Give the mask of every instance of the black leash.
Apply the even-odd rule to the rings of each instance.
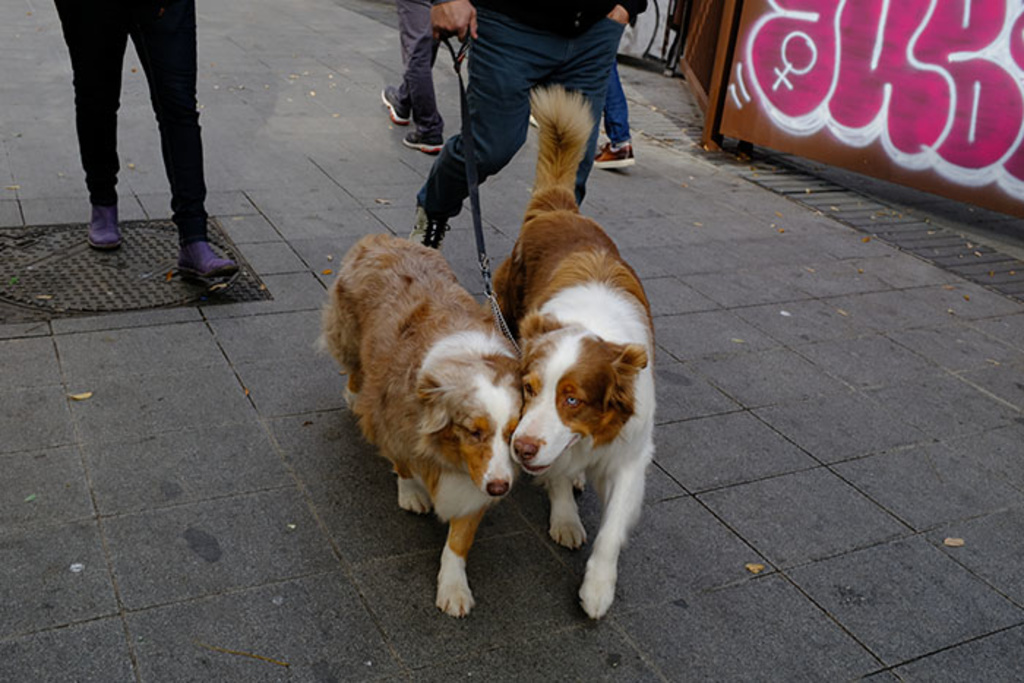
[[[469,35],[456,52],[448,38],[442,39],[453,59],[453,66],[458,78],[460,90],[461,132],[467,184],[471,207],[471,214],[476,240],[478,261],[484,285],[484,292],[490,303],[497,327],[513,346],[517,355],[521,357],[521,351],[501,311],[493,291],[489,257],[487,256],[482,225],[479,195],[479,180],[476,162],[475,143],[473,136],[467,94],[461,71],[461,67],[469,50],[471,39]]]

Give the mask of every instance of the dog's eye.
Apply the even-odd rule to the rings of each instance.
[[[573,408],[579,407],[581,404],[581,400],[574,396],[565,396],[565,403],[568,407]]]
[[[523,385],[523,389],[524,393],[527,398],[531,398],[535,397],[536,393],[534,386],[528,383]]]

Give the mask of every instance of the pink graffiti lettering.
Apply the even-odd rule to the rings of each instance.
[[[995,182],[1012,195],[1024,198],[1024,7],[1003,0],[766,0],[767,7],[748,32],[740,52],[743,63],[733,76],[777,127],[793,135],[806,136],[826,130],[840,142],[857,148],[879,143],[894,163],[909,169],[931,169],[953,182],[972,187]],[[735,97],[738,108],[746,103]]]

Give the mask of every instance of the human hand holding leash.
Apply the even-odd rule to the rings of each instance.
[[[622,25],[627,25],[630,20],[629,12],[621,5],[616,5],[606,17]]]
[[[450,1],[437,4],[431,8],[431,22],[433,30],[433,37],[437,40],[454,34],[458,36],[459,40],[464,42],[468,35],[475,39],[477,38],[477,18],[476,9],[469,0],[450,0]]]

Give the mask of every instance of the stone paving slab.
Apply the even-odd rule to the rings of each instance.
[[[844,394],[830,395],[827,402],[816,399],[761,408],[754,411],[759,418],[818,461],[828,464],[916,444],[927,440],[926,433],[899,418],[899,414],[881,407],[858,391]]]
[[[221,593],[236,589],[327,571],[334,566],[334,555],[296,489],[288,487],[104,519],[104,529],[108,540],[113,572],[117,578],[121,598],[126,608],[133,610]]]
[[[833,470],[856,487],[916,530],[923,530],[951,521],[1022,504],[1021,494],[996,473],[985,470],[974,456],[958,453],[941,443],[925,445],[836,465]]]
[[[99,528],[95,520],[89,519],[68,524],[30,529],[6,526],[0,534],[0,554],[4,558],[0,566],[0,596],[5,607],[5,616],[0,625],[0,639],[117,614],[119,608],[108,571]]]
[[[663,425],[656,433],[657,463],[688,491],[696,493],[735,485],[818,466],[817,462],[749,412],[743,411]]]
[[[679,599],[649,610],[624,616],[617,619],[643,651],[663,672],[672,672],[671,678],[697,680],[756,680],[774,671],[791,681],[812,681],[857,678],[881,668],[877,660],[782,577],[770,575],[735,586],[688,599]]]
[[[4,436],[0,442],[0,453],[5,453],[32,450],[41,450],[74,443],[74,431],[66,391],[62,385],[48,387],[0,390],[0,404],[5,408],[0,413],[0,433]]]
[[[329,572],[228,594],[131,613],[127,623],[143,680],[168,682],[216,680],[263,681],[295,680],[302,681],[366,681],[391,679],[401,671],[359,595],[339,572]]]
[[[20,680],[45,681],[56,683],[126,683],[137,680],[125,639],[123,621],[117,617],[90,621],[86,623],[0,641],[0,678],[11,681]]]
[[[263,490],[289,483],[287,470],[262,426],[253,422],[235,424],[202,425],[121,442],[102,442],[82,445],[81,452],[88,470],[96,508],[102,515],[115,515],[191,503],[241,493]]]
[[[792,579],[856,638],[888,664],[905,661],[946,648],[951,645],[1024,623],[1024,611],[990,590],[977,578],[959,567],[924,539],[917,537],[895,543],[881,545],[790,571]],[[879,608],[887,615],[885,619],[876,619]]]
[[[4,475],[0,482],[0,516],[9,528],[26,529],[32,527],[50,525],[91,518],[93,511],[90,491],[84,476],[81,455],[75,447],[63,447],[40,451],[30,451],[0,456],[0,462]]]
[[[995,512],[975,519],[956,522],[927,533],[927,538],[950,558],[970,571],[1019,606],[1024,606],[1024,578],[1016,569],[1019,546],[1015,541],[1024,515],[1019,506]],[[945,538],[963,538],[965,542],[962,547],[949,547],[944,544]]]
[[[698,497],[702,501],[771,562],[781,566],[791,566],[849,552],[855,549],[908,535],[908,529],[894,517],[855,488],[829,470],[817,468],[705,493]],[[835,533],[841,527],[842,534]]]
[[[1017,655],[1024,647],[1024,627],[1019,626],[946,650],[896,669],[895,673],[904,681],[927,681],[937,683],[951,683],[961,679],[963,672],[968,671],[979,680],[1017,680],[1024,676],[1024,666]]]

